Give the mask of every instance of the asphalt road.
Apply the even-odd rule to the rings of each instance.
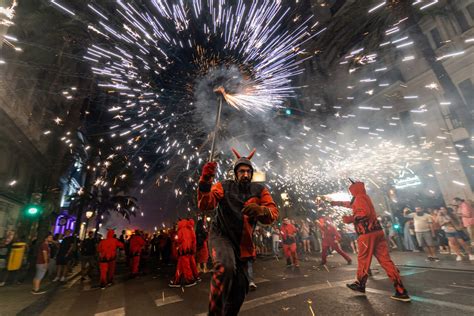
[[[339,255],[329,258],[328,269],[318,267],[319,259],[315,256],[301,263],[300,273],[285,270],[285,261],[272,259],[258,259],[254,266],[258,290],[249,293],[241,310],[241,315],[374,315],[474,315],[474,270],[463,269],[455,270],[432,266],[422,268],[400,267],[404,282],[413,300],[410,304],[391,300],[392,285],[378,265],[373,263],[374,276],[368,280],[367,295],[358,295],[345,287],[345,283],[354,280],[356,265],[347,266]],[[167,283],[173,272],[173,267],[166,267],[160,270],[154,269],[150,274],[128,281],[124,270],[115,285],[105,290],[98,289],[88,282],[81,283],[77,278],[73,279],[65,286],[51,294],[45,302],[28,311],[28,315],[95,315],[100,316],[119,315],[171,315],[175,316],[196,315],[206,315],[210,274],[204,275],[202,283],[192,288],[172,289],[167,287]]]

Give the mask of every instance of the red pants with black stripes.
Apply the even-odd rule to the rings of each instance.
[[[211,254],[214,266],[214,271],[211,280],[211,284],[209,300],[209,316],[237,316],[247,294],[249,284],[247,274],[247,262],[242,261],[235,252],[229,239],[221,236],[211,236],[210,242],[211,246]]]
[[[392,281],[396,291],[400,293],[406,292],[401,279],[399,271],[391,259],[389,253],[388,245],[383,231],[381,230],[376,231],[365,234],[359,236],[357,241],[358,245],[358,257],[357,280],[358,283],[365,287],[367,280],[372,258],[372,256],[375,256],[379,263],[386,272],[388,276]]]
[[[341,249],[339,245],[335,240],[327,239],[323,239],[322,244],[322,259],[321,263],[322,265],[326,264],[327,255],[329,248],[330,248],[340,254],[347,262],[351,262],[351,258]]]
[[[140,259],[140,255],[132,255],[131,260],[131,273],[134,275],[138,274],[139,270]]]

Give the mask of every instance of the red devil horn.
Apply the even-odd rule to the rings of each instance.
[[[233,152],[237,159],[241,158],[241,155],[235,150],[237,149],[231,148],[232,152]]]
[[[256,151],[256,149],[255,147],[247,157],[247,159],[250,159],[248,160],[252,159],[252,158],[254,155]]]

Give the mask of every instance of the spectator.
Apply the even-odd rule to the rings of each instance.
[[[353,224],[344,224],[344,232],[349,241],[351,247],[354,254],[356,254],[358,253],[357,244],[357,237],[358,237]]]
[[[437,240],[438,240],[439,249],[441,254],[449,254],[449,243],[444,231],[441,227],[441,226],[439,222],[439,210],[435,209],[431,211],[431,215],[433,219],[433,224]]]
[[[196,245],[197,249],[196,252],[196,256],[198,267],[198,272],[206,273],[208,272],[207,265],[209,257],[208,244],[208,233],[205,228],[204,221],[201,219],[197,221],[196,230]]]
[[[302,220],[301,223],[300,230],[302,243],[303,245],[303,252],[305,253],[309,253],[311,252],[309,230],[309,226],[305,220]]]
[[[278,258],[279,250],[280,236],[280,232],[279,228],[275,225],[274,225],[271,230],[272,238],[272,245],[273,253],[276,258]]]
[[[471,201],[466,201],[458,197],[457,197],[453,199],[453,204],[458,207],[458,212],[462,218],[462,223],[467,230],[471,241],[471,245],[473,245],[474,243],[474,209]]]
[[[440,213],[438,217],[439,224],[443,227],[449,242],[451,248],[457,256],[455,261],[462,261],[462,254],[459,245],[462,247],[469,256],[469,260],[474,260],[474,256],[471,251],[471,248],[468,242],[469,239],[467,235],[463,230],[461,222],[454,212],[452,208],[445,209],[444,207],[440,209]]]
[[[405,250],[409,251],[418,252],[417,246],[415,243],[415,236],[413,219],[409,219],[408,218],[404,225],[404,242],[403,242]],[[403,213],[404,215],[409,213],[411,209],[407,208],[404,208]]]
[[[55,275],[57,271],[56,262],[57,253],[58,253],[60,245],[59,238],[60,238],[60,234],[55,234],[52,239],[53,240],[49,243],[50,251],[50,258],[48,268],[48,277],[51,278]]]
[[[81,280],[85,280],[87,277],[92,278],[92,273],[96,268],[96,259],[97,241],[94,237],[94,232],[90,231],[88,233],[88,238],[84,239],[81,245]]]
[[[62,282],[66,282],[66,276],[68,272],[68,265],[72,258],[73,253],[75,246],[75,238],[71,236],[72,230],[65,230],[65,236],[61,242],[56,259],[57,271],[56,278],[52,281],[54,282],[58,281]]]
[[[414,222],[414,228],[416,236],[419,246],[424,249],[428,256],[426,260],[429,261],[439,261],[439,258],[436,257],[435,249],[435,234],[431,215],[424,212],[423,208],[419,207],[415,207],[415,213],[411,213],[405,212],[404,216],[409,218],[413,218]]]
[[[52,242],[52,234],[48,234],[43,240],[39,247],[39,249],[36,260],[36,271],[35,275],[33,279],[33,285],[32,294],[42,294],[46,292],[40,289],[41,281],[45,275],[47,271],[48,265],[50,258],[50,252],[49,243]]]

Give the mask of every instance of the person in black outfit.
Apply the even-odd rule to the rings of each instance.
[[[97,241],[95,237],[94,239],[94,234],[91,230],[88,234],[88,238],[84,239],[81,245],[81,280],[85,280],[86,276],[91,277],[93,272],[96,270],[97,264],[96,265]]]
[[[66,281],[66,275],[68,271],[68,264],[72,258],[75,245],[75,238],[71,236],[72,230],[65,230],[65,236],[61,242],[57,256],[56,260],[57,270],[57,275],[53,282],[57,281],[64,282]]]

